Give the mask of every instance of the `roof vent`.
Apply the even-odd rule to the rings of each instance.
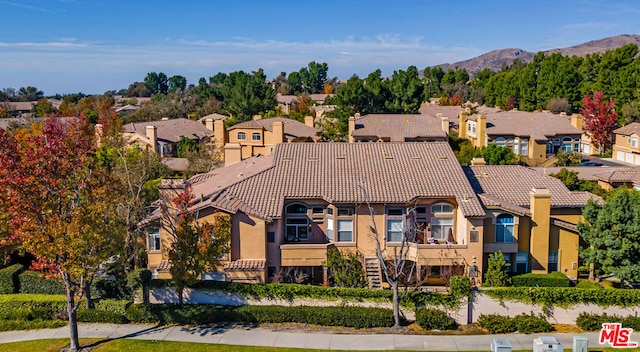
[[[306,159],[309,161],[317,161],[318,159],[318,157],[313,156],[313,157],[311,156]]]
[[[283,157],[282,161],[285,162],[289,162],[293,159],[290,157]]]
[[[442,156],[438,157],[438,160],[447,160],[447,157],[445,156]]]
[[[422,160],[422,157],[418,156],[414,156],[413,155],[412,160]]]

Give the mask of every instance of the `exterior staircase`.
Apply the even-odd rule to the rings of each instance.
[[[364,257],[364,263],[366,274],[367,279],[370,289],[382,289],[382,279],[380,263],[377,257],[372,256],[370,257]]]

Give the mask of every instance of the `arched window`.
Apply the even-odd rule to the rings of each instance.
[[[432,237],[439,240],[450,242],[455,242],[455,237],[453,233],[454,215],[454,208],[451,204],[445,203],[436,203],[431,208],[432,215],[431,222]]]
[[[499,214],[496,219],[496,238],[495,242],[500,243],[514,243],[514,216],[507,214]]]
[[[307,215],[308,208],[303,204],[292,204],[286,207],[286,241],[295,241],[306,240],[308,239],[309,221]]]
[[[261,134],[259,132],[256,132],[252,133],[252,140],[255,141],[260,141],[261,139]]]
[[[237,139],[240,140],[246,140],[246,133],[244,132],[238,132],[237,135]]]

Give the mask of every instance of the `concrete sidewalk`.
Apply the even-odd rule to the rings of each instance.
[[[563,344],[564,350],[571,350],[574,334],[555,333],[526,335],[522,334],[496,335],[405,335],[383,334],[333,334],[319,333],[277,332],[261,328],[247,328],[239,327],[227,328],[170,326],[97,324],[79,324],[79,334],[81,338],[127,338],[145,340],[178,341],[203,343],[315,349],[370,350],[419,350],[442,351],[488,351],[493,338],[503,338],[509,340],[513,350],[533,350],[533,339],[541,335],[555,337]],[[0,332],[0,343],[55,338],[69,338],[68,327],[40,330]],[[602,347],[598,342],[598,332],[579,334],[588,338],[590,348]],[[634,333],[631,340],[639,341],[638,334]]]

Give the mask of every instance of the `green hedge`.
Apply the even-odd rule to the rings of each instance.
[[[25,271],[19,275],[20,286],[19,284],[19,293],[40,294],[65,294],[65,289],[63,284],[58,279],[54,278],[48,279],[41,277],[39,272],[31,271]]]
[[[553,331],[553,327],[546,320],[543,316],[537,316],[533,314],[525,314],[523,313],[512,318],[495,314],[481,315],[478,319],[478,325],[494,334],[512,333],[516,331],[527,334],[534,333],[548,332]]]
[[[105,323],[124,324],[128,322],[127,318],[122,314],[114,312],[106,311],[95,309],[78,309],[77,314],[77,318],[78,322],[97,323]]]
[[[570,279],[562,273],[558,272],[554,272],[547,274],[536,274],[530,273],[514,276],[511,278],[512,286],[517,287],[570,287],[571,283]]]
[[[457,325],[455,321],[449,317],[447,313],[443,311],[436,309],[432,309],[420,308],[416,310],[416,323],[421,327],[426,330],[449,330],[456,329]]]
[[[598,331],[602,329],[602,323],[621,323],[626,328],[631,328],[636,331],[640,330],[640,317],[632,316],[625,317],[623,318],[617,315],[599,314],[594,314],[583,312],[581,312],[576,320],[576,325],[586,331]]]
[[[225,322],[283,323],[293,322],[326,326],[338,326],[358,328],[387,327],[393,326],[394,322],[392,311],[388,309],[353,307],[267,306],[243,306],[239,307],[204,305],[187,305],[181,306],[173,304],[149,305],[134,305],[127,307],[126,316],[131,322],[138,323],[182,324],[195,325]]]
[[[339,288],[292,284],[251,284],[217,281],[198,281],[192,288],[199,289],[218,290],[258,299],[280,299],[291,300],[301,297],[319,299],[348,300],[361,301],[365,299],[392,302],[393,292],[389,290],[372,290],[361,288]],[[441,306],[452,308],[459,306],[461,297],[457,294],[446,294],[431,292],[416,291],[409,291],[401,302],[404,307]],[[151,280],[150,287],[166,287],[171,286],[170,280]]]
[[[20,264],[15,264],[8,267],[4,268],[0,270],[0,294],[8,294],[17,293],[19,285],[18,276],[24,270],[24,266]]]
[[[611,306],[619,306],[624,307],[640,305],[640,290],[626,289],[606,290],[582,289],[573,287],[569,288],[559,287],[508,287],[504,288],[494,288],[490,290],[483,290],[482,292],[490,297],[503,301],[514,301],[542,305],[550,305],[562,307],[568,307],[582,303],[590,303],[604,307]]]

